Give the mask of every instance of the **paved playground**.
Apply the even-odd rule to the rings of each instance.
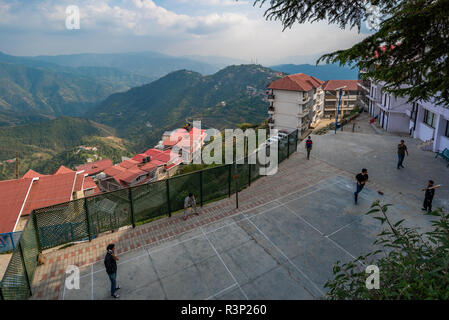
[[[368,188],[361,193],[358,206],[352,202],[353,182],[346,177],[337,176],[322,181],[316,185],[280,198],[267,204],[203,226],[156,247],[140,249],[129,253],[121,254],[118,266],[118,278],[120,299],[320,299],[326,291],[323,284],[332,277],[332,266],[337,260],[348,261],[369,250],[376,234],[381,230],[376,220],[364,214],[378,194]],[[61,299],[111,299],[109,292],[109,281],[102,262],[98,262],[81,270],[80,290],[63,290]],[[415,213],[410,220],[425,225],[429,218]],[[411,215],[394,209],[391,214],[395,222],[403,214]]]
[[[314,143],[310,161],[306,160],[303,143],[299,144],[299,151],[281,164],[277,175],[261,178],[239,193],[239,209],[235,208],[235,196],[205,205],[200,216],[192,216],[184,222],[178,214],[143,225],[103,235],[93,240],[66,248],[57,248],[44,252],[46,263],[38,267],[34,278],[32,299],[109,299],[109,281],[102,262],[107,244],[114,242],[120,259],[118,277],[121,299],[320,299],[326,292],[324,285],[327,280],[332,279],[332,266],[337,260],[348,261],[372,250],[375,236],[381,229],[378,221],[365,215],[374,199],[379,199],[384,203],[393,203],[388,213],[394,222],[404,218],[406,224],[428,230],[431,218],[422,214],[421,208],[423,193],[421,189],[430,177],[444,186],[436,191],[434,206],[449,207],[449,172],[444,161],[434,158],[434,154],[419,149],[420,142],[406,137],[410,155],[405,160],[405,169],[396,170],[396,147],[402,137],[385,133],[369,125],[367,115],[362,115],[356,120],[355,133],[346,131],[312,136]],[[68,291],[64,286],[65,272],[68,265],[77,265],[81,271],[81,289]],[[358,205],[353,204],[354,176],[363,167],[368,168],[370,180],[360,195]]]

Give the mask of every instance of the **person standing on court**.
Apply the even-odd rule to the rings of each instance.
[[[111,283],[111,296],[115,298],[119,298],[119,294],[116,293],[116,290],[120,289],[116,282],[117,270],[117,266],[116,261],[120,260],[119,259],[119,258],[115,256],[114,252],[115,250],[115,245],[112,243],[107,246],[107,252],[104,261],[105,267]]]
[[[313,141],[311,140],[311,136],[308,136],[308,138],[305,143],[305,146],[307,154],[307,159],[309,160],[311,150],[312,150]]]
[[[183,219],[185,220],[187,219],[186,214],[187,216],[187,209],[191,206],[194,211],[195,215],[199,215],[198,210],[196,205],[196,201],[194,196],[192,193],[188,193],[190,194],[185,198],[184,205],[184,215]]]
[[[406,154],[409,155],[408,152],[407,146],[405,145],[404,140],[401,140],[400,144],[398,146],[398,158],[397,169],[400,169],[400,167],[404,168],[403,164],[403,160],[404,160]]]
[[[358,200],[358,195],[363,189],[365,185],[365,184],[368,180],[368,174],[367,169],[363,168],[361,173],[357,174],[356,177],[356,190],[354,193],[354,199],[356,205]]]
[[[423,189],[424,192],[425,190],[425,196],[422,210],[427,212],[430,213],[432,209],[432,201],[435,193],[435,189],[439,187],[441,185],[435,186],[434,187],[434,182],[433,180],[429,180],[426,188]]]

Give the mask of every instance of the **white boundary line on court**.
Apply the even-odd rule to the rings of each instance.
[[[340,182],[335,182],[324,187],[315,189],[300,195],[300,196],[283,203],[276,205],[251,216],[251,217],[246,216],[244,213],[255,209],[259,207],[262,207],[272,203],[280,203],[276,201],[301,191],[295,191],[287,195],[250,209],[237,213],[229,218],[241,215],[245,218],[240,219],[240,220],[227,223],[223,226],[205,232],[202,225],[199,228],[203,234],[194,236],[172,244],[161,247],[151,251],[147,249],[145,254],[140,255],[118,263],[118,265],[124,264],[141,258],[166,249],[171,248],[192,240],[201,238],[205,236],[207,241],[212,245],[207,237],[207,234],[215,232],[221,229],[235,225],[240,222],[247,220],[251,222],[250,218],[256,217],[277,208],[282,207],[286,204],[303,198],[309,195],[333,185],[337,184]],[[103,272],[104,270],[93,271],[93,264],[91,264],[91,273],[80,277],[79,279],[91,276],[92,299],[93,299],[93,275],[100,272]],[[237,285],[248,300],[247,296],[242,289],[231,273],[231,275],[236,282],[233,286]],[[213,295],[207,299],[213,298],[222,292],[221,291]],[[217,222],[216,221],[204,225],[207,226]],[[297,270],[299,268],[290,261],[294,266]],[[224,262],[219,255],[220,259],[224,265]],[[226,269],[230,272],[226,265],[225,264]],[[142,247],[146,249],[147,245]],[[192,232],[192,230],[184,233]],[[223,290],[228,290],[229,288]],[[322,293],[320,289],[318,290]],[[267,239],[271,242],[271,240]]]
[[[294,215],[305,223],[316,231],[322,236],[324,236],[324,233],[322,232],[317,228],[310,223],[305,219],[298,214],[293,210],[284,204],[281,205],[286,208],[289,211],[294,214]]]
[[[66,284],[66,279],[67,275],[68,274],[64,273],[64,278],[63,287],[63,291],[62,300],[65,300],[65,296]]]
[[[246,294],[243,290],[238,282],[224,261],[221,256],[218,252],[215,247],[209,239],[201,226],[200,228],[204,237],[208,242],[220,260],[236,284],[247,300],[249,300],[248,296]]]
[[[207,234],[215,232],[224,228],[229,227],[238,223],[242,221],[249,220],[250,218],[258,216],[274,209],[281,207],[293,201],[295,201],[305,197],[315,192],[323,190],[326,187],[324,187],[305,193],[294,199],[288,201],[282,204],[277,205],[262,211],[249,217],[248,217],[243,213],[245,212],[253,210],[259,207],[267,205],[269,203],[275,202],[278,200],[288,196],[298,191],[293,192],[290,194],[258,206],[253,208],[251,208],[228,217],[228,218],[235,217],[239,215],[243,215],[245,217],[240,220],[225,224],[225,225],[209,231],[204,233]],[[202,235],[197,235],[172,244],[161,247],[154,250],[148,250],[149,254],[155,253],[181,244],[194,239],[202,238]],[[143,254],[138,256],[137,256],[121,262],[117,264],[119,265],[123,264],[142,258],[148,254]],[[98,270],[93,272],[94,274],[99,272],[103,272],[105,270]],[[339,182],[336,182],[325,186],[328,187],[336,184]],[[203,225],[207,226],[217,222],[216,221]],[[89,274],[79,277],[82,278],[89,276]],[[177,235],[171,237],[171,238],[182,235],[181,233]],[[184,234],[194,231],[192,230],[182,234]],[[148,246],[144,246],[141,248],[145,248]],[[203,226],[199,226],[202,228]],[[133,251],[129,251],[128,253]]]
[[[91,266],[91,300],[94,300],[94,285],[93,270],[93,263]]]
[[[238,285],[239,284],[235,283],[234,284],[218,292],[213,295],[212,295],[205,299],[206,300],[210,300],[215,297],[225,292]]]
[[[324,292],[304,273],[299,267],[294,264],[282,250],[275,245],[267,235],[260,230],[254,222],[249,219],[248,220],[270,243],[282,254],[293,267],[302,274],[304,278],[306,278],[324,297]]]

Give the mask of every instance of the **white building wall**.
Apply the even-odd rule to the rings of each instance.
[[[409,132],[409,118],[406,114],[398,113],[394,113],[390,112],[388,119],[388,126],[387,130],[388,132],[407,133]]]
[[[315,89],[308,92],[304,92],[281,90],[273,90],[274,98],[273,105],[274,109],[274,113],[272,116],[275,122],[273,127],[274,129],[291,131],[302,128],[306,123],[302,121],[304,117],[298,116],[308,110],[309,110],[308,116],[309,115],[311,121],[314,117],[315,98],[314,100]],[[319,108],[319,103],[316,107]]]

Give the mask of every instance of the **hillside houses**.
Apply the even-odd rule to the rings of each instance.
[[[96,194],[101,192],[91,177],[85,171],[74,171],[63,166],[61,166],[53,175],[44,175],[30,169],[21,179],[0,181],[0,233],[11,232],[22,230],[31,212],[35,209],[54,205]]]

